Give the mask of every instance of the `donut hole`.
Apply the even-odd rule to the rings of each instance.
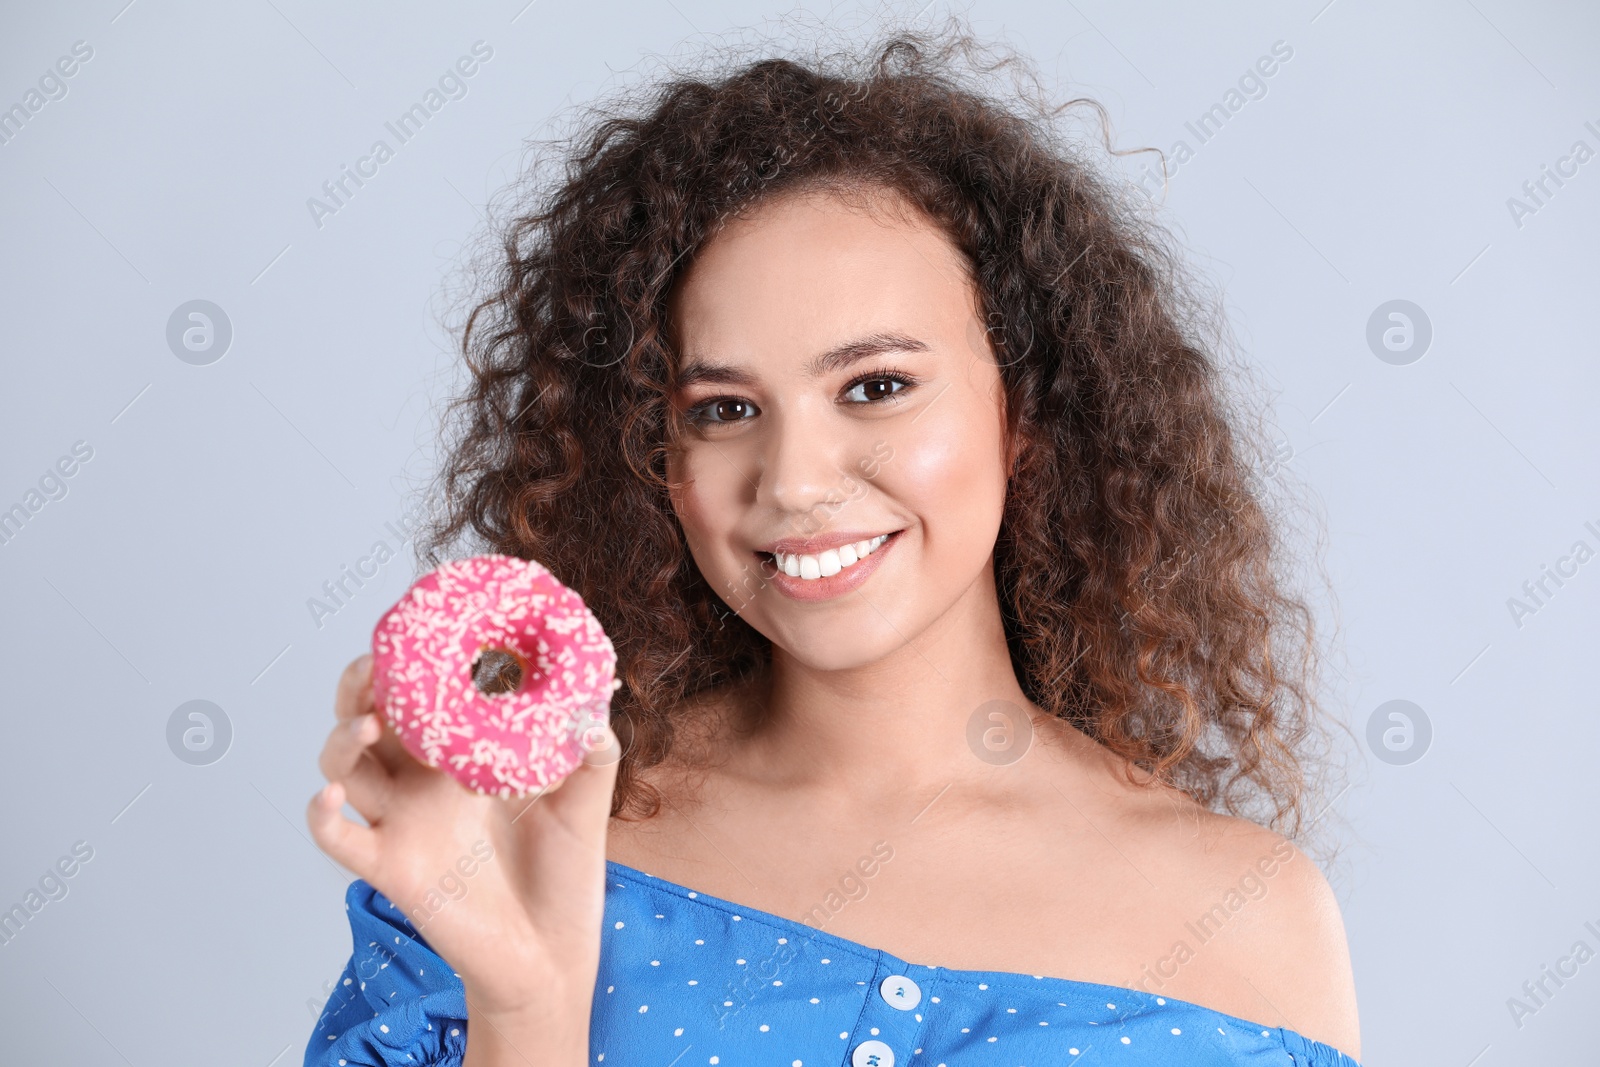
[[[488,647],[480,650],[471,667],[472,680],[477,689],[486,696],[504,695],[516,692],[521,688],[526,672],[526,667],[520,656],[510,650],[496,647]]]

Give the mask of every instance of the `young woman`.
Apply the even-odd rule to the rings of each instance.
[[[1156,235],[1037,117],[963,85],[956,72],[968,42],[897,35],[854,68],[776,60],[664,85],[642,108],[598,123],[559,185],[508,231],[497,289],[470,318],[463,343],[474,377],[444,481],[434,550],[471,530],[487,550],[540,560],[585,598],[617,645],[622,680],[605,745],[548,795],[519,801],[480,797],[408,757],[372,707],[368,656],[345,671],[308,821],[320,847],[359,876],[346,896],[355,951],[306,1052],[306,1065],[759,1065],[1353,1064],[1360,1044],[1350,965],[1338,907],[1321,873],[1291,841],[1306,827],[1307,741],[1317,737],[1310,613],[1283,585],[1281,540],[1261,500],[1248,444]]]

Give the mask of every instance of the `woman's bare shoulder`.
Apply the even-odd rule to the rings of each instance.
[[[1359,1058],[1360,1042],[1355,990],[1346,934],[1338,901],[1320,867],[1287,837],[1253,822],[1209,811],[1182,795],[1164,798],[1139,818],[1160,874],[1156,884],[1170,887],[1172,905],[1182,909],[1194,938],[1252,989],[1279,1016],[1275,1023],[1338,1049],[1353,1058]]]

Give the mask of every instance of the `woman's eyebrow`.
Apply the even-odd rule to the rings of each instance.
[[[915,338],[901,334],[880,332],[837,345],[809,361],[802,372],[808,377],[816,378],[848,367],[860,361],[893,351],[928,351],[930,346]],[[679,373],[677,384],[681,388],[700,383],[710,383],[754,388],[758,381],[757,377],[744,369],[727,364],[695,359],[685,365]]]
[[[815,378],[850,366],[859,361],[893,351],[928,351],[928,346],[920,340],[905,335],[880,332],[833,347],[812,360],[805,369],[807,376]]]

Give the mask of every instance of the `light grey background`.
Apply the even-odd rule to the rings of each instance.
[[[109,2],[10,6],[0,17],[0,108],[16,103],[80,39],[94,54],[0,151],[0,231],[3,235],[0,510],[18,503],[78,440],[94,454],[0,551],[5,734],[0,908],[10,908],[79,840],[94,854],[10,944],[0,945],[0,1019],[6,1064],[297,1064],[327,988],[350,952],[341,873],[310,844],[303,823],[337,674],[413,576],[409,545],[319,629],[306,602],[390,532],[431,468],[436,406],[454,380],[450,338],[437,321],[490,195],[516,175],[524,140],[655,53],[672,53],[784,10],[692,0],[617,4],[511,0],[435,10],[264,0],[228,5]],[[1518,624],[1507,603],[1581,540],[1600,550],[1595,317],[1600,159],[1590,160],[1519,224],[1507,202],[1581,140],[1600,152],[1600,14],[1579,2],[1317,0],[1195,5],[985,1],[963,9],[976,28],[1023,45],[1063,90],[1103,101],[1121,147],[1190,145],[1161,211],[1223,293],[1243,350],[1275,388],[1278,433],[1324,510],[1343,647],[1340,707],[1360,761],[1332,812],[1346,846],[1332,876],[1350,929],[1368,1065],[1590,1062],[1600,1007],[1600,960],[1590,961],[1519,1027],[1506,1002],[1600,923],[1595,825],[1597,701],[1592,683],[1600,561],[1589,561]],[[336,215],[316,226],[305,204],[480,39],[494,56]],[[1364,749],[1368,717],[1390,699],[1413,700],[1432,722],[1432,745],[1419,762],[1391,766]],[[225,357],[204,367],[178,360],[165,341],[168,316],[194,298],[222,306],[235,333]],[[1366,342],[1368,316],[1393,298],[1415,302],[1433,324],[1430,350],[1407,366],[1380,361]],[[223,760],[192,767],[167,747],[168,717],[195,698],[223,707],[234,734]],[[1185,130],[1281,40],[1294,53],[1205,145]]]

